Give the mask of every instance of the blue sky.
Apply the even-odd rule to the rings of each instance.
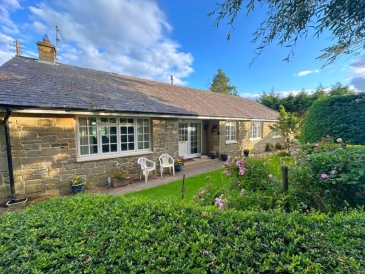
[[[254,98],[263,92],[269,92],[273,89],[278,93],[286,94],[304,89],[310,92],[321,84],[325,87],[332,87],[337,81],[363,91],[365,71],[362,66],[364,57],[344,56],[328,67],[321,69],[323,62],[315,59],[320,54],[320,50],[331,43],[329,35],[323,35],[319,39],[309,36],[304,40],[300,40],[289,63],[282,61],[288,54],[288,49],[273,44],[265,49],[250,68],[249,64],[255,56],[254,50],[258,46],[251,43],[253,33],[264,16],[263,10],[257,10],[247,18],[242,11],[236,22],[230,41],[225,40],[229,28],[223,21],[218,28],[214,28],[214,18],[210,18],[206,15],[215,9],[215,4],[218,0],[205,1],[189,0],[180,1],[162,0],[80,0],[42,1],[0,0],[0,65],[15,55],[13,41],[20,40],[22,44],[22,55],[37,58],[36,42],[42,40],[46,33],[54,45],[56,38],[55,26],[58,25],[64,39],[60,38],[58,45],[58,62],[124,74],[164,82],[170,82],[170,75],[174,75],[176,84],[205,90],[209,89],[209,84],[219,67],[225,72],[241,96]]]

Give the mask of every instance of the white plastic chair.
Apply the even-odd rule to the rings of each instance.
[[[155,176],[156,174],[156,164],[154,161],[148,160],[148,159],[144,157],[140,157],[137,161],[137,163],[141,166],[140,179],[141,181],[142,175],[143,171],[144,173],[145,177],[145,181],[147,184],[149,172],[155,170]]]
[[[169,172],[171,173],[171,169],[172,170],[174,177],[175,175],[174,159],[169,155],[167,154],[162,154],[159,158],[160,163],[160,167],[161,177],[162,179],[162,176],[164,168],[169,168]]]

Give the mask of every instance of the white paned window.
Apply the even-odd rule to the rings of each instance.
[[[87,156],[98,156],[114,154],[128,154],[128,152],[136,152],[144,150],[150,150],[150,146],[151,142],[150,137],[150,120],[146,118],[97,117],[78,117],[78,149],[80,157]]]
[[[236,121],[227,121],[226,124],[226,141],[236,141]]]
[[[252,122],[251,125],[250,138],[253,139],[257,139],[261,138],[261,122]]]

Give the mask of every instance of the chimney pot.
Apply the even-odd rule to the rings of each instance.
[[[43,43],[48,44],[50,44],[50,41],[47,34],[45,34],[43,38]]]

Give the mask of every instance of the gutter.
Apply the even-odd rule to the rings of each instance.
[[[10,117],[12,113],[12,109],[8,106],[6,109],[6,114],[3,121],[5,132],[6,149],[7,153],[8,167],[10,183],[10,189],[11,195],[10,193],[11,202],[14,202],[16,199],[15,189],[14,178],[13,165],[12,160],[11,145],[10,141],[9,124],[9,117]]]

